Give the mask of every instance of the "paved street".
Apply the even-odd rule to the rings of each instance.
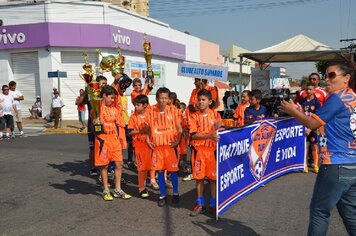
[[[0,142],[0,235],[145,235],[302,235],[306,234],[308,218],[308,207],[315,178],[315,174],[311,173],[307,174],[297,173],[289,174],[271,182],[251,194],[232,207],[217,221],[208,215],[203,215],[193,218],[189,216],[190,210],[194,204],[195,194],[193,181],[186,183],[180,181],[181,204],[176,207],[170,204],[166,207],[162,208],[157,207],[158,191],[151,191],[151,195],[149,200],[138,199],[136,174],[126,169],[123,176],[133,182],[122,186],[126,191],[135,196],[129,200],[115,199],[111,202],[104,202],[101,197],[101,188],[96,179],[88,176],[87,144],[85,135],[55,134],[43,134],[33,131],[37,135],[29,135],[30,137],[13,139]],[[334,210],[329,229],[329,235],[347,235],[338,213]]]

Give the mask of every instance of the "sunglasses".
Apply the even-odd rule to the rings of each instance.
[[[343,76],[347,75],[345,73],[341,74],[336,74],[336,72],[328,72],[330,73],[326,73],[323,78],[325,81],[327,78],[332,80],[336,78],[338,76]]]

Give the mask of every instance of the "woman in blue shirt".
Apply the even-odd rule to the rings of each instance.
[[[300,110],[298,106],[291,101],[283,101],[281,107],[285,112],[294,117],[306,127],[312,129],[316,129],[324,126],[327,141],[322,144],[326,146],[321,153],[322,163],[315,183],[313,195],[310,206],[310,218],[309,222],[308,235],[326,235],[331,210],[336,206],[347,230],[350,235],[356,235],[356,93],[355,95],[356,87],[355,63],[345,64],[340,63],[331,65],[327,68],[325,76],[326,88],[329,96],[324,104],[316,113],[311,116],[307,116]]]

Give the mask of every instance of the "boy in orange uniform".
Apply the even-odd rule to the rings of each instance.
[[[244,125],[244,113],[246,108],[249,107],[250,103],[249,104],[251,93],[249,90],[244,90],[241,95],[241,103],[235,110],[233,117],[235,121],[235,126],[239,127]]]
[[[192,154],[194,157],[194,168],[193,175],[196,180],[197,194],[196,206],[193,209],[190,215],[195,216],[204,212],[205,211],[204,186],[204,178],[207,177],[210,183],[210,190],[211,196],[209,205],[213,214],[215,214],[216,204],[216,162],[215,153],[219,137],[216,132],[220,126],[221,118],[218,112],[209,108],[212,103],[212,96],[209,90],[203,89],[198,92],[198,101],[199,111],[192,115],[190,122],[190,129],[192,148]]]
[[[142,84],[141,79],[137,78],[136,77],[133,81],[132,85],[134,89],[131,93],[131,100],[132,104],[134,104],[135,98],[139,95],[141,94],[148,95],[153,88],[153,84],[151,84],[147,81],[146,80],[143,90],[142,88]]]
[[[181,165],[182,171],[186,173],[187,171],[187,149],[189,142],[189,136],[188,117],[188,111],[186,108],[186,104],[182,102],[180,104],[180,110],[182,118],[182,137],[179,144],[179,149],[180,159],[182,163]]]
[[[104,86],[101,90],[101,94],[102,100],[100,105],[99,118],[93,120],[93,124],[103,123],[104,133],[96,136],[94,148],[94,154],[95,166],[101,167],[101,176],[104,189],[103,194],[103,199],[110,202],[113,198],[108,187],[108,166],[111,161],[115,162],[115,187],[113,195],[117,198],[128,199],[132,197],[130,195],[125,193],[121,188],[121,180],[123,160],[122,151],[119,140],[118,129],[119,122],[116,118],[121,114],[114,101],[116,94],[116,92],[114,88],[110,86]]]
[[[134,103],[135,109],[135,113],[132,114],[130,118],[128,127],[129,133],[133,138],[134,154],[135,152],[138,174],[139,194],[141,198],[148,198],[149,194],[147,190],[145,185],[147,176],[147,172],[151,170],[152,163],[151,161],[152,153],[152,149],[148,146],[147,141],[147,131],[145,110],[148,104],[148,96],[141,94],[136,97]]]
[[[171,177],[173,188],[173,196],[172,203],[179,203],[178,182],[178,164],[179,158],[177,155],[177,148],[181,138],[182,132],[179,110],[171,107],[167,105],[170,91],[166,87],[162,87],[157,90],[156,95],[157,104],[151,107],[150,111],[148,112],[147,123],[149,127],[149,133],[148,144],[153,150],[152,158],[153,166],[158,173],[158,181],[160,193],[160,197],[158,202],[158,206],[162,207],[166,205],[167,201],[164,171],[166,170],[171,173]]]

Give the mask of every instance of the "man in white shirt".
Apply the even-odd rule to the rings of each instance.
[[[20,133],[20,136],[23,136],[22,118],[22,114],[21,110],[20,101],[24,100],[24,96],[22,94],[19,90],[16,90],[16,82],[14,81],[10,81],[9,84],[9,90],[10,88],[9,94],[14,98],[14,102],[16,106],[18,113],[18,115],[14,117],[17,125],[17,127]]]
[[[17,117],[18,114],[15,103],[13,98],[9,93],[9,86],[3,84],[2,89],[2,94],[0,94],[0,117],[1,121],[0,122],[2,127],[0,127],[0,138],[4,137],[3,136],[3,132],[5,129],[5,125],[6,127],[6,139],[10,139],[10,135],[11,129],[15,128],[14,127],[13,110]]]
[[[54,97],[52,98],[52,102],[51,107],[52,105],[52,111],[51,115],[55,120],[54,124],[54,128],[57,129],[59,124],[59,120],[61,116],[61,110],[65,105],[63,101],[59,96],[59,92],[58,91],[54,91]]]

